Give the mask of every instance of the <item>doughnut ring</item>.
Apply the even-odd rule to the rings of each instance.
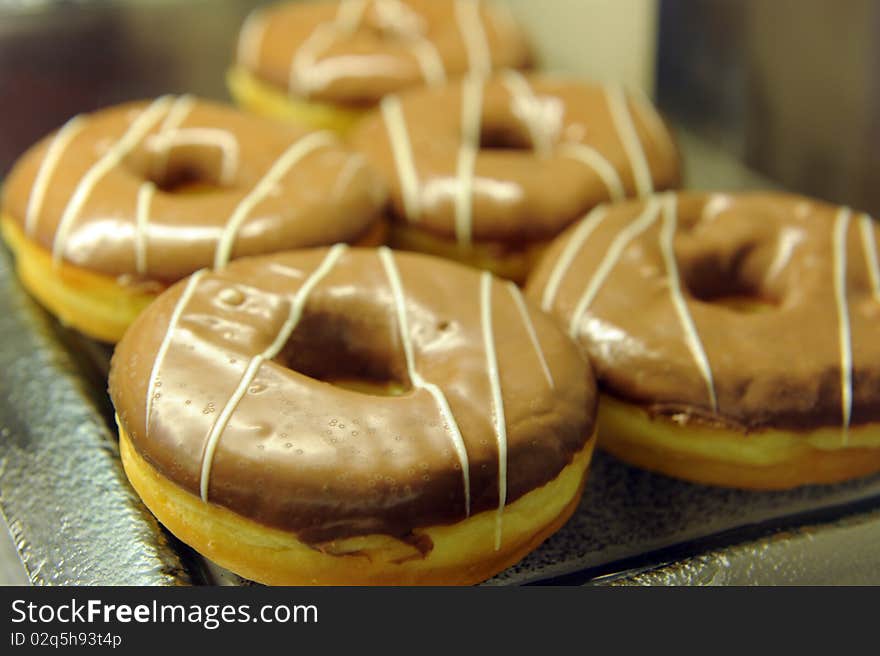
[[[621,459],[641,467],[695,482],[752,489],[782,489],[808,484],[837,482],[880,471],[880,345],[877,335],[880,305],[877,224],[867,216],[804,197],[777,193],[709,194],[668,194],[596,209],[554,243],[528,283],[527,295],[552,313],[589,356],[603,392],[599,411],[599,445]]]
[[[504,71],[485,82],[473,77],[441,89],[423,89],[385,98],[378,113],[360,123],[350,140],[386,178],[391,192],[391,246],[443,256],[486,269],[517,282],[523,282],[548,242],[597,204],[678,186],[680,173],[678,152],[669,130],[649,102],[637,95],[628,96],[620,87],[604,87],[569,79]]]
[[[239,105],[254,112],[298,122],[308,126],[346,132],[386,94],[424,85],[437,86],[470,72],[483,76],[498,68],[522,68],[531,64],[531,52],[524,35],[505,5],[473,0],[344,0],[340,2],[284,2],[255,10],[247,19],[240,33],[236,61],[227,78],[230,93]]]
[[[251,580],[272,584],[468,584],[481,581],[517,561],[563,524],[578,504],[592,450],[596,391],[589,367],[554,321],[523,299],[517,286],[461,265],[421,255],[340,246],[241,259],[220,270],[197,273],[166,291],[139,317],[117,347],[110,369],[110,393],[117,412],[123,464],[130,481],[152,513],[176,536],[213,561]]]
[[[20,279],[36,298],[65,322],[95,338],[115,343],[136,315],[166,286],[205,266],[222,266],[232,258],[299,247],[327,245],[341,241],[376,245],[384,240],[384,188],[362,157],[340,146],[331,132],[310,133],[245,114],[223,105],[184,96],[125,104],[71,119],[59,130],[34,146],[19,159],[3,187],[2,233],[15,254]]]

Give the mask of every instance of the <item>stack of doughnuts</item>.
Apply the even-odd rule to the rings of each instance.
[[[880,342],[872,334],[880,316],[880,230],[868,216],[799,196],[765,193],[682,193],[680,156],[672,134],[649,100],[622,87],[527,71],[534,59],[523,32],[505,10],[479,0],[345,0],[278,4],[257,10],[242,27],[229,89],[242,109],[184,96],[129,103],[72,119],[23,155],[4,184],[1,225],[24,286],[62,321],[94,338],[117,343],[109,378],[125,473],[146,505],[171,532],[211,560],[246,578],[269,584],[473,584],[517,562],[562,525],[580,503],[594,445],[638,467],[699,483],[761,490],[832,483],[880,471]]]

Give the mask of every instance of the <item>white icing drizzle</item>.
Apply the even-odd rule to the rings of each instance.
[[[877,302],[880,302],[880,261],[878,258],[877,248],[872,225],[874,221],[866,214],[860,215],[860,233],[867,267],[873,290],[873,294]]]
[[[457,181],[455,203],[455,230],[458,243],[468,247],[471,243],[472,231],[473,193],[476,158],[479,151],[481,123],[483,82],[480,78],[469,76],[462,83],[462,138],[458,152],[456,174]]]
[[[623,145],[632,170],[636,186],[636,191],[639,196],[645,196],[654,192],[652,175],[647,161],[643,146],[639,138],[629,110],[625,93],[621,86],[606,88],[606,97],[616,131]]]
[[[207,271],[202,269],[191,275],[187,282],[183,292],[177,302],[170,318],[168,326],[155,358],[148,383],[147,389],[145,419],[145,430],[149,433],[153,402],[156,386],[161,368],[172,340],[173,334],[178,325],[187,305],[195,292],[198,284]]]
[[[330,196],[335,199],[340,198],[343,193],[349,186],[357,173],[368,166],[366,157],[361,153],[353,153],[339,171]]]
[[[377,21],[383,31],[405,38],[411,38],[421,35],[425,27],[425,22],[423,18],[405,3],[400,0],[376,0],[374,4],[374,13]]]
[[[560,154],[577,160],[594,170],[608,190],[610,200],[617,201],[624,199],[626,195],[622,180],[613,165],[597,150],[586,144],[569,142],[562,144],[559,148]]]
[[[321,263],[304,282],[292,299],[288,316],[273,342],[262,352],[251,359],[236,388],[208,433],[203,454],[200,481],[200,493],[202,500],[207,501],[212,467],[217,446],[235,410],[264,362],[273,358],[279,353],[300,321],[306,303],[313,290],[330,272],[347,248],[345,244],[336,244],[330,249]]]
[[[431,86],[441,86],[446,83],[447,77],[445,67],[436,46],[427,38],[419,36],[414,38],[411,45],[412,50],[424,77],[426,83]]]
[[[336,137],[330,132],[322,131],[307,134],[292,145],[276,160],[265,175],[239,203],[232,213],[224,229],[215,252],[214,268],[221,270],[229,261],[236,236],[242,224],[256,206],[268,196],[295,165],[306,156],[319,148],[336,144]]]
[[[343,0],[340,4],[337,11],[335,22],[336,26],[344,32],[349,33],[357,29],[363,17],[368,4],[368,0]]]
[[[771,281],[783,271],[789,263],[794,252],[800,242],[804,239],[804,235],[803,231],[795,228],[785,227],[780,232],[777,244],[776,252],[773,260],[767,270],[765,277],[765,281]]]
[[[149,140],[148,145],[156,152],[152,160],[152,179],[161,180],[165,174],[169,152],[169,148],[163,145],[167,134],[178,130],[195,106],[195,98],[187,94],[178,97],[174,102],[156,134],[153,138]]]
[[[161,134],[168,131],[178,129],[186,119],[195,107],[196,101],[195,97],[190,94],[184,94],[177,97],[174,101],[159,129],[157,134]]]
[[[681,289],[680,278],[674,252],[673,244],[677,223],[677,200],[673,194],[669,194],[664,197],[663,210],[663,222],[660,237],[660,248],[667,272],[670,295],[676,312],[685,334],[686,343],[705,383],[712,411],[717,411],[717,400],[712,372],[709,362]]]
[[[660,214],[661,205],[658,197],[651,197],[646,204],[645,208],[640,216],[626,226],[613,240],[596,270],[589,280],[585,289],[576,306],[569,325],[569,333],[572,338],[577,337],[577,332],[582,316],[592,302],[628,245],[654,223]]]
[[[383,119],[389,138],[401,187],[401,192],[404,212],[407,220],[411,222],[417,222],[420,217],[419,182],[418,175],[413,158],[413,154],[401,103],[397,95],[388,95],[381,100],[381,110]]]
[[[161,172],[155,172],[159,175],[164,174],[170,150],[177,146],[190,145],[200,145],[217,148],[221,151],[222,159],[219,183],[225,185],[231,184],[236,174],[239,164],[239,143],[235,136],[227,130],[216,128],[194,127],[190,128],[179,128],[162,131],[150,140],[150,145],[157,153],[157,162],[161,162]]]
[[[470,74],[485,78],[491,73],[492,64],[487,37],[480,12],[478,0],[455,0],[455,18],[466,49]]]
[[[847,208],[841,208],[836,215],[833,231],[833,240],[834,288],[838,319],[840,359],[841,407],[842,421],[842,443],[847,444],[852,408],[852,377],[853,373],[851,331],[846,285],[847,261],[847,235],[852,212]]]
[[[317,69],[319,54],[328,48],[340,34],[350,34],[356,30],[363,19],[368,4],[367,0],[345,0],[340,3],[334,20],[319,24],[295,52],[291,64],[289,75],[289,90],[299,90],[304,96],[326,83]]]
[[[501,543],[503,511],[506,504],[507,490],[507,433],[503,399],[497,358],[497,354],[492,325],[492,302],[491,297],[492,275],[485,271],[481,273],[480,300],[481,324],[487,363],[487,370],[492,396],[493,415],[498,454],[498,485],[499,503],[496,514],[495,539],[494,549],[499,551]]]
[[[257,9],[249,14],[242,28],[237,51],[237,62],[252,70],[258,66],[264,36],[266,31],[267,23],[263,10]]]
[[[156,185],[149,181],[142,184],[138,190],[136,206],[134,244],[135,252],[135,266],[137,273],[142,275],[146,274],[147,268],[147,234],[149,218],[150,204],[156,191]]]
[[[350,0],[341,3],[335,19],[318,25],[293,56],[289,76],[289,90],[297,89],[305,95],[327,84],[328,76],[322,72],[323,64],[333,65],[329,62],[318,62],[318,55],[327,49],[340,35],[351,34],[358,28],[366,12],[367,2],[363,0]],[[428,85],[440,85],[446,82],[446,71],[441,57],[434,43],[424,36],[424,19],[400,0],[378,0],[373,6],[379,28],[407,42]],[[348,65],[355,67],[363,75],[371,74],[373,65],[368,61],[361,66],[353,56],[346,58]]]
[[[550,388],[555,390],[555,383],[551,373],[542,348],[539,341],[532,321],[530,317],[520,289],[515,283],[508,281],[507,287],[515,303],[540,363],[541,368]]]
[[[426,27],[424,18],[400,0],[378,0],[374,7],[377,19],[383,29],[407,41],[415,57],[426,83],[432,86],[442,85],[446,80],[446,73],[444,64],[436,47],[425,35]]]
[[[48,186],[63,154],[72,141],[85,125],[85,119],[81,116],[75,116],[65,123],[52,140],[36,174],[26,208],[25,219],[25,234],[31,236],[36,228]]]
[[[545,157],[550,155],[562,129],[565,106],[559,98],[550,96],[538,97],[525,77],[518,71],[510,69],[503,72],[500,77],[511,98],[511,107],[514,115],[526,125],[533,148],[540,156]]]
[[[291,65],[289,76],[289,90],[297,89],[306,95],[325,84],[327,80],[320,70],[321,66],[318,61],[319,54],[327,49],[340,35],[351,34],[358,28],[366,13],[368,2],[364,0],[349,0],[341,3],[334,20],[318,25],[295,53]],[[373,6],[377,23],[381,28],[408,42],[417,63],[427,84],[435,86],[444,84],[447,76],[442,59],[434,43],[424,36],[424,19],[400,0],[378,0]],[[370,74],[369,64],[361,69],[363,74]]]
[[[335,21],[319,24],[310,36],[305,40],[295,53],[291,65],[289,77],[289,91],[297,91],[303,95],[307,95],[321,85],[320,76],[315,73],[315,69],[319,53],[327,49],[336,37],[339,31]]]
[[[607,214],[607,206],[600,205],[591,210],[580,222],[570,238],[566,243],[559,258],[555,262],[543,291],[541,306],[545,312],[550,312],[551,308],[562,282],[576,255],[594,231],[602,222]]]
[[[444,419],[444,427],[450,434],[462,471],[466,516],[471,516],[470,490],[469,459],[458,424],[443,392],[437,385],[424,379],[416,368],[405,304],[402,282],[391,250],[383,246],[377,250],[390,285],[394,301],[401,341],[403,346],[409,380],[414,387],[425,390],[432,395]]]
[[[716,193],[711,195],[708,200],[703,206],[700,217],[700,222],[712,222],[723,212],[727,210],[731,207],[733,201],[729,195]]]
[[[57,227],[52,249],[53,265],[58,266],[62,258],[68,234],[93,189],[108,172],[119,164],[122,160],[146,135],[155,125],[172,100],[166,96],[156,100],[138,116],[123,135],[86,173],[77,185],[62,215]]]

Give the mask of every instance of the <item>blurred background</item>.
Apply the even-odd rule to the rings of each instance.
[[[620,82],[651,95],[674,124],[784,187],[880,215],[880,2],[869,0],[502,0],[508,2],[532,35],[543,67],[607,82]],[[237,33],[245,15],[262,1],[247,0],[0,0],[0,180],[28,146],[75,114],[130,99],[185,92],[227,100],[223,76],[232,59]],[[27,582],[4,528],[0,528],[0,583]]]
[[[787,188],[880,214],[880,73],[880,3],[873,0],[599,0],[506,0],[528,27],[546,68],[575,72],[601,81],[620,81],[648,92],[671,118]],[[226,99],[223,74],[231,60],[236,34],[245,14],[260,2],[253,0],[0,0],[0,177],[7,171],[16,157],[34,141],[73,114],[131,98],[186,91]]]

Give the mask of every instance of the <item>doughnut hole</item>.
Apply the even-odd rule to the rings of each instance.
[[[693,298],[704,303],[720,306],[737,313],[748,314],[772,311],[780,306],[781,300],[764,285],[765,273],[764,268],[755,256],[755,250],[747,245],[730,253],[705,253],[697,257],[679,257],[681,284],[684,292]]]
[[[161,148],[148,139],[143,146],[129,155],[125,163],[128,169],[137,177],[144,181],[153,183],[159,192],[170,194],[210,193],[233,187],[234,182],[233,178],[234,172],[227,171],[235,156],[212,144],[184,144],[176,145],[172,148]]]
[[[484,123],[481,127],[480,138],[480,150],[531,151],[533,147],[530,135],[519,125],[509,125],[501,123],[489,124]]]
[[[149,179],[161,192],[174,194],[183,193],[206,193],[215,191],[222,188],[220,181],[211,177],[197,166],[182,166],[170,167],[161,174]]]
[[[391,340],[392,334],[387,326],[362,324],[352,317],[343,317],[317,312],[306,312],[285,345],[273,360],[280,365],[312,378],[360,393],[381,396],[398,396],[407,393],[412,386],[407,373],[403,355],[398,353]]]

